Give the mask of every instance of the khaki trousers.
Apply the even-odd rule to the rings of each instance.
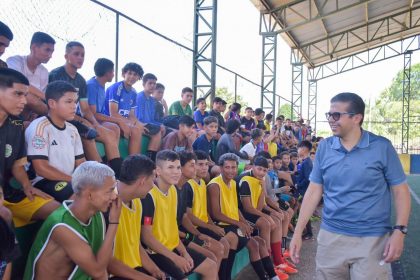
[[[386,243],[388,239],[388,234],[380,237],[353,237],[334,233],[321,229],[318,236],[318,245],[316,257],[316,279],[321,280],[345,280],[349,279],[356,280],[388,280],[389,264],[380,265]]]

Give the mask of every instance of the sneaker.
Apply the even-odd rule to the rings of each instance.
[[[289,279],[289,275],[280,269],[275,268],[277,269],[275,269],[276,274],[280,280],[287,280]]]
[[[286,260],[284,260],[284,263],[288,265],[288,266],[293,268],[296,269],[296,265],[291,262],[290,262]]]
[[[286,258],[290,258],[290,253],[288,249],[286,249],[283,253],[283,257]]]
[[[313,234],[311,233],[307,233],[303,235],[302,238],[304,240],[313,240]]]
[[[294,274],[298,273],[298,270],[284,263],[285,264],[281,264],[276,267],[277,268],[283,271],[288,274]]]

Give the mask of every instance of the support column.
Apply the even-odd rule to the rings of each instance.
[[[291,48],[291,53],[292,76],[292,114],[291,118],[293,119],[302,116],[302,96],[303,74],[303,67],[302,58],[300,54],[299,50]]]
[[[276,82],[276,75],[277,53],[277,34],[262,34],[262,75],[261,82],[262,86],[261,91],[261,108],[267,113],[265,114],[272,113],[275,117],[276,103],[275,105]]]
[[[412,51],[408,51],[404,53],[404,58],[403,81],[403,88],[402,97],[403,101],[402,110],[402,153],[407,155],[409,147],[409,139],[410,117],[410,110],[411,88],[411,57]]]
[[[194,106],[198,96],[206,98],[210,96],[210,103],[212,103],[215,96],[216,84],[216,49],[217,27],[217,0],[195,0],[194,13],[194,21],[193,62],[193,89],[194,93],[193,102]]]
[[[312,80],[308,80],[308,119],[310,122],[313,131],[316,131],[317,115],[317,80],[311,79]]]

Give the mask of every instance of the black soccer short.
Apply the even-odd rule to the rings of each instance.
[[[70,182],[60,181],[51,181],[46,179],[42,179],[33,186],[37,188],[50,195],[56,200],[61,203],[65,200],[67,200],[73,195],[73,191],[72,186]]]
[[[226,234],[230,232],[232,232],[238,236],[238,245],[236,250],[239,251],[247,245],[249,239],[241,232],[240,233],[239,228],[233,225],[218,225],[224,229]]]
[[[151,274],[142,267],[135,267],[137,268],[133,268],[137,271],[145,274],[151,276]],[[114,277],[109,278],[109,280],[131,280],[128,278],[120,277],[116,276],[112,276]]]
[[[206,228],[201,227],[197,227],[197,230],[201,233],[206,235],[218,241],[222,238],[222,237],[217,234],[214,232]]]
[[[191,257],[193,259],[194,265],[191,271],[186,274],[183,273],[180,268],[177,267],[174,262],[165,256],[156,253],[154,254],[149,254],[150,257],[155,264],[164,272],[172,277],[177,280],[180,279],[185,279],[188,275],[192,274],[195,269],[205,261],[206,257],[199,253],[187,247],[186,249],[188,253]],[[179,255],[179,254],[175,248],[174,252]]]

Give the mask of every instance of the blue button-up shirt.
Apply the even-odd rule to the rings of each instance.
[[[390,141],[383,137],[362,130],[362,135],[360,141],[351,151],[347,151],[342,145],[339,138],[334,136],[326,139],[319,144],[312,172],[309,181],[323,185],[324,197],[323,219],[321,227],[326,230],[340,234],[355,236],[381,236],[390,231],[391,225],[390,221],[391,211],[391,187],[405,183],[406,178],[397,154]]]

